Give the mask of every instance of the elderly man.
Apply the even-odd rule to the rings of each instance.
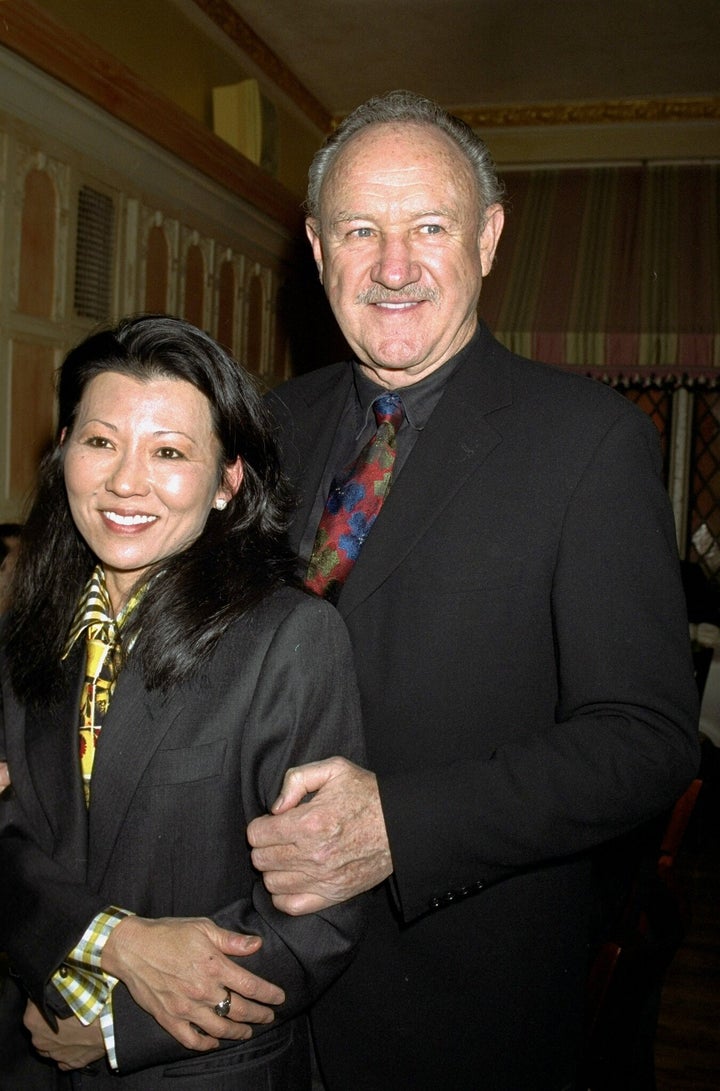
[[[337,758],[289,771],[273,813],[250,824],[253,857],[277,906],[292,914],[306,913],[370,890],[370,927],[357,959],[317,1004],[312,1021],[322,1075],[328,1091],[558,1091],[572,1086],[580,1036],[588,947],[595,904],[590,850],[668,809],[693,777],[697,764],[696,701],[672,519],[664,489],[655,426],[629,402],[601,385],[518,357],[503,348],[475,316],[482,280],[490,271],[503,224],[501,192],[486,148],[469,128],[420,96],[397,91],[358,108],[330,138],[311,166],[307,229],[321,281],[355,359],[304,376],[278,389],[273,398],[288,471],[300,490],[294,542],[308,562],[307,586],[335,601],[354,643],[371,772]]]

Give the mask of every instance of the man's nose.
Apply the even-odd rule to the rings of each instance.
[[[411,244],[403,237],[391,237],[381,240],[379,258],[371,269],[370,276],[373,282],[394,290],[401,289],[407,285],[417,283],[421,278],[422,273],[419,263],[413,259]]]

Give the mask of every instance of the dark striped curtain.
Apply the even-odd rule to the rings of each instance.
[[[642,374],[686,372],[695,379],[720,367],[720,164],[698,165],[665,165],[510,172],[505,175],[508,200],[506,224],[493,271],[483,286],[479,311],[502,342],[515,351],[550,363],[606,372],[610,378],[640,370]]]

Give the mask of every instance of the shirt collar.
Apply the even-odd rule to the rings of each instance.
[[[94,569],[81,595],[68,635],[61,659],[66,659],[80,635],[92,624],[107,624],[111,642],[117,641],[123,625],[140,600],[146,589],[146,584],[136,592],[116,615],[113,611],[102,565],[98,564]]]
[[[398,389],[402,401],[406,419],[410,427],[419,432],[424,428],[433,410],[440,399],[451,376],[470,354],[472,345],[478,336],[477,330],[470,342],[440,367],[415,383]],[[387,388],[370,379],[356,359],[353,363],[353,374],[358,414],[358,434],[365,429],[372,417],[372,403],[379,394],[388,392]]]

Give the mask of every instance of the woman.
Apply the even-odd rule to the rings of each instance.
[[[4,750],[13,782],[0,803],[0,944],[30,999],[24,1017],[41,1060],[17,1062],[18,1082],[5,1075],[2,1087],[41,1087],[26,1076],[27,1063],[47,1066],[58,1086],[152,1088],[170,1076],[192,1089],[305,1089],[310,1081],[303,1010],[348,962],[361,926],[357,905],[297,919],[277,912],[251,864],[244,828],[252,817],[270,810],[287,767],[337,752],[359,758],[359,715],[347,636],[334,610],[289,586],[293,563],[283,544],[285,493],[263,405],[244,371],[204,333],[174,318],[146,315],[92,336],[67,355],[59,377],[58,442],[41,467],[38,492],[26,526],[3,644]]]

